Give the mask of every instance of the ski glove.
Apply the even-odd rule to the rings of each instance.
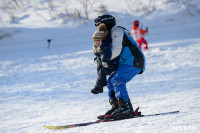
[[[95,56],[94,61],[98,66],[102,65],[102,61],[101,61],[100,57],[96,57]]]
[[[146,27],[146,31],[148,32],[148,27]]]
[[[106,62],[102,62],[103,67],[108,68],[109,67],[107,63]]]

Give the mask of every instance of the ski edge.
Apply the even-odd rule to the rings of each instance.
[[[120,120],[98,120],[94,122],[82,123],[76,124],[66,125],[60,126],[56,126],[48,125],[50,126],[43,125],[43,126],[45,129],[56,130],[66,129],[78,127],[82,126],[86,126],[98,123],[105,122],[118,121]],[[167,115],[177,113],[179,113],[179,110],[175,111],[161,113],[153,114],[146,115],[143,115],[135,117],[131,117],[134,118],[145,117],[152,116],[163,115]],[[127,119],[123,119],[121,120],[125,120]],[[127,118],[130,119],[132,118]]]
[[[144,117],[147,116],[151,116],[162,115],[166,115],[175,113],[179,113],[179,110],[175,111],[167,112],[162,113],[152,114],[147,115],[143,115]]]

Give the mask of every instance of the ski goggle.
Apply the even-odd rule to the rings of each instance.
[[[140,25],[138,24],[133,24],[137,27]]]
[[[95,26],[99,26],[101,23],[101,19],[99,17],[95,19],[94,18]]]

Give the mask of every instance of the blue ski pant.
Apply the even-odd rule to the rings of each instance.
[[[111,99],[113,94],[112,92],[113,92],[114,90],[115,94],[116,99],[124,99],[126,101],[130,100],[126,87],[126,83],[128,82],[136,75],[142,70],[140,69],[132,66],[126,65],[122,64],[124,65],[120,65],[115,73],[114,73],[109,77],[107,82],[108,92],[109,100]]]

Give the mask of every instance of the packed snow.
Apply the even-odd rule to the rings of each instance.
[[[0,40],[0,125],[0,133],[34,133],[57,132],[65,133],[69,132],[78,133],[100,133],[104,132],[111,133],[129,133],[133,132],[138,133],[158,133],[162,132],[171,133],[200,133],[200,66],[200,19],[199,14],[192,16],[185,15],[177,9],[169,12],[166,10],[154,13],[147,18],[127,13],[120,13],[120,11],[125,11],[125,2],[119,8],[116,4],[112,6],[112,1],[107,3],[109,11],[117,18],[117,24],[131,30],[132,23],[136,18],[141,21],[143,28],[149,26],[149,33],[145,36],[149,45],[149,50],[143,50],[146,60],[146,70],[142,75],[138,75],[127,84],[128,91],[134,108],[140,107],[142,114],[149,114],[166,112],[179,110],[179,113],[171,115],[154,116],[104,123],[94,124],[89,126],[73,128],[65,130],[54,131],[43,129],[42,125],[63,125],[88,122],[97,120],[96,116],[103,114],[112,107],[108,104],[107,87],[104,88],[104,93],[96,95],[89,92],[94,86],[96,79],[96,65],[93,60],[92,42],[91,37],[96,28],[93,23],[94,14],[90,20],[81,19],[80,24],[75,20],[65,23],[60,23],[55,21],[36,23],[34,21],[40,19],[32,15],[31,9],[26,12],[21,11],[22,16],[29,12],[29,16],[20,18],[18,23],[14,23],[7,25],[1,25],[1,29],[8,31],[13,31],[11,35]],[[168,7],[160,3],[159,9]],[[52,39],[48,49],[48,39]],[[170,5],[171,9],[178,6]]]

